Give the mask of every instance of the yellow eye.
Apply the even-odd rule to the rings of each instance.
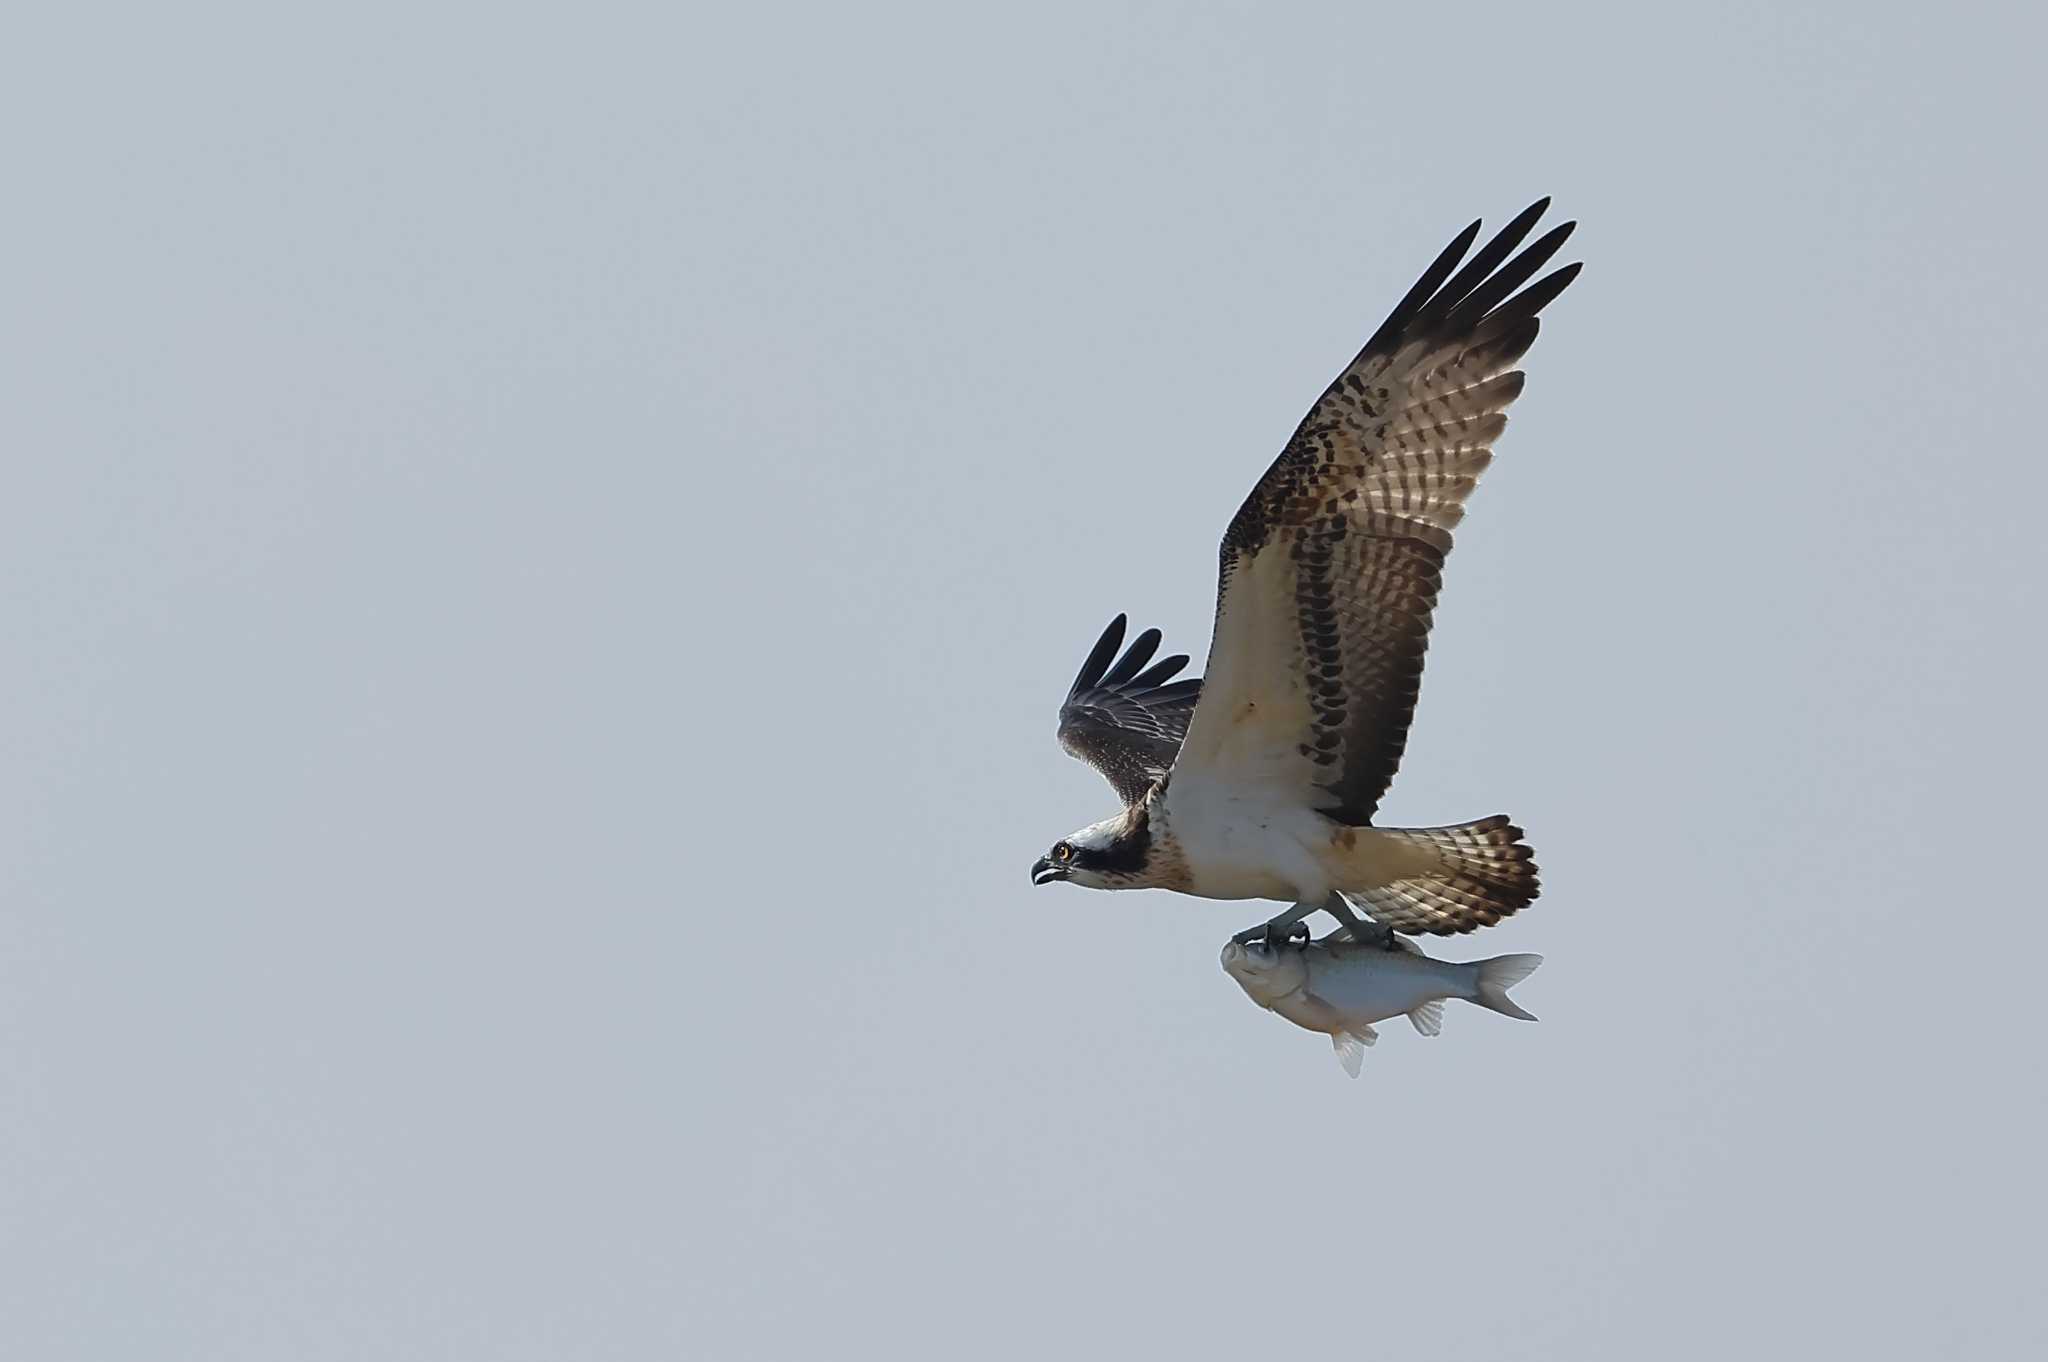
[[[1062,842],[1057,844],[1053,850],[1053,856],[1056,861],[1062,863],[1071,862],[1073,855],[1073,848],[1068,844]]]

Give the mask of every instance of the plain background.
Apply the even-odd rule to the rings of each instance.
[[[1358,4],[1060,8],[72,7],[16,27],[1,58],[8,186],[1,314],[0,1354],[22,1360],[1168,1356],[2022,1358],[2044,1345],[2041,802],[2041,40],[2019,8]],[[1028,886],[1030,861],[1115,802],[1051,741],[1056,701],[1104,619],[1122,609],[1202,656],[1221,526],[1314,395],[1450,235],[1549,192],[1588,270],[1550,313],[1521,404],[1452,559],[1414,742],[1384,816],[1417,824],[1512,811],[1539,847],[1547,891],[1527,914],[1438,954],[1544,951],[1528,1027],[1455,1004],[1437,1041],[1394,1025],[1351,1083],[1319,1040],[1249,1006],[1215,956],[1259,906]]]

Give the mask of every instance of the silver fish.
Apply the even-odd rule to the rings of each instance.
[[[1434,1037],[1442,1027],[1442,999],[1461,998],[1517,1019],[1537,1020],[1508,997],[1506,990],[1533,972],[1543,959],[1539,954],[1511,954],[1465,964],[1427,958],[1413,944],[1397,939],[1394,947],[1343,940],[1342,932],[1314,943],[1229,942],[1222,951],[1221,965],[1253,1001],[1304,1028],[1329,1034],[1341,1065],[1356,1078],[1365,1049],[1378,1039],[1371,1023],[1405,1014],[1420,1034]]]

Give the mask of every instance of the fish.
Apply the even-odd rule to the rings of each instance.
[[[1412,943],[1389,936],[1392,945],[1354,942],[1340,931],[1319,941],[1230,941],[1223,949],[1220,964],[1254,1002],[1303,1028],[1330,1035],[1339,1062],[1354,1079],[1359,1075],[1364,1049],[1378,1040],[1372,1023],[1405,1015],[1422,1036],[1435,1036],[1441,1031],[1443,999],[1462,999],[1516,1019],[1533,1021],[1537,1018],[1509,998],[1506,990],[1533,973],[1544,957],[1534,954],[1510,954],[1464,964],[1427,957]]]

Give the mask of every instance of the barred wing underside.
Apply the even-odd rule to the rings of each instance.
[[[1368,823],[1399,765],[1413,713],[1442,566],[1469,497],[1525,377],[1512,367],[1537,337],[1539,311],[1568,285],[1580,267],[1566,266],[1523,288],[1571,233],[1567,222],[1508,260],[1547,205],[1547,199],[1525,211],[1459,269],[1479,230],[1476,222],[1444,251],[1312,409],[1233,519],[1221,544],[1217,616],[1202,702],[1195,713],[1173,777],[1282,790],[1348,824]]]

